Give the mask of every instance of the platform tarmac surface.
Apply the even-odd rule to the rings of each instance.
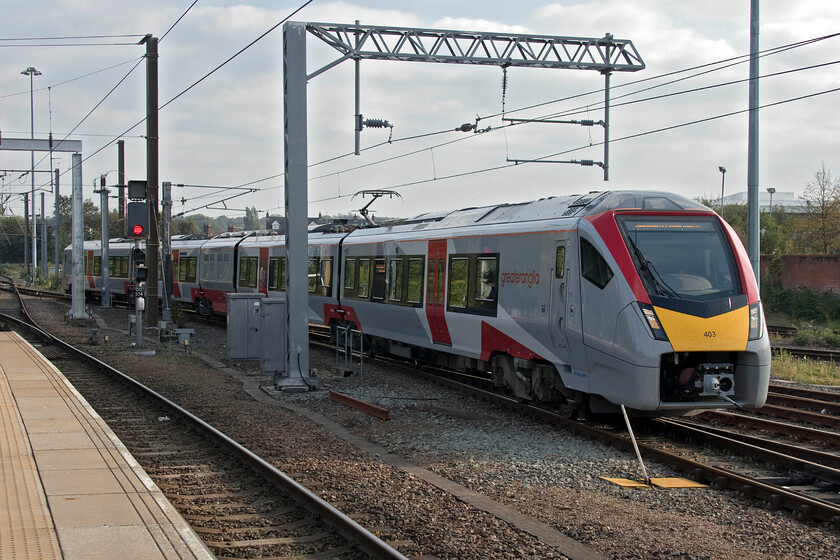
[[[58,370],[31,345],[14,332],[0,332],[0,499],[0,559],[166,559],[215,558],[104,422]]]

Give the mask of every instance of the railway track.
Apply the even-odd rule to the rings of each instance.
[[[17,318],[16,305],[8,296],[0,299],[1,321],[8,326],[12,324],[36,345],[47,358],[54,362],[104,419],[217,557],[253,558],[302,557],[308,555],[320,558],[401,558],[405,557],[300,484],[222,433],[172,402],[107,365]]]
[[[775,346],[771,349],[775,355],[784,352],[792,356],[805,359],[836,362],[840,363],[840,351],[828,349],[820,349],[804,347],[782,346]],[[222,314],[204,315],[189,307],[181,305],[175,308],[175,312],[189,318],[190,321],[207,324],[226,325],[226,316]],[[70,300],[70,295],[62,293],[26,287],[18,286],[18,291],[29,296],[62,300]],[[794,327],[766,325],[768,332],[776,336],[787,337],[794,335],[798,329]],[[131,307],[131,303],[112,297],[112,306]],[[11,278],[6,281],[11,286]]]
[[[694,425],[689,420],[657,419],[650,423],[649,433],[637,443],[645,460],[654,460],[676,469],[692,480],[723,490],[733,490],[762,501],[771,509],[786,509],[800,519],[823,522],[840,530],[840,460],[835,454],[812,452],[799,446],[784,446],[776,442],[745,437],[735,432]],[[600,441],[633,454],[633,443],[622,426],[567,419],[557,412],[530,405],[488,390],[485,378],[448,371],[442,374],[431,368],[416,368],[388,359],[389,366],[459,390],[471,393],[485,400],[554,425],[561,426],[583,437]],[[720,466],[725,462],[702,458],[692,459],[689,455],[704,456],[703,446],[719,447],[755,463],[746,468],[732,465]],[[674,448],[675,437],[686,433],[692,441],[691,446]],[[667,431],[674,436],[661,437]],[[648,422],[633,421],[642,425]]]
[[[831,495],[832,489],[824,484],[834,484],[831,473],[819,479],[813,474],[814,468],[807,464],[808,470],[801,475],[792,475],[790,469],[809,461],[818,464],[814,454],[809,459],[795,454],[789,449],[778,453],[793,457],[791,467],[772,475],[765,472],[757,476],[753,476],[699,461],[692,461],[653,444],[648,445],[643,443],[642,450],[647,459],[654,459],[670,465],[687,474],[690,478],[722,488],[729,488],[763,500],[772,507],[788,509],[800,517],[840,526],[840,508],[824,497]],[[569,422],[552,412],[534,408],[485,391],[482,397],[522,413],[539,417],[548,422],[559,424],[590,439],[597,439],[627,450],[631,449],[631,444],[624,434],[592,425]],[[795,484],[819,488],[805,488],[801,491],[783,487]],[[471,378],[468,384],[473,385],[482,383],[481,378]],[[450,380],[441,382],[462,386],[466,384]],[[756,459],[756,461],[782,462],[775,459]],[[695,431],[691,438],[700,441],[700,437]],[[738,439],[718,433],[716,437]],[[738,452],[749,458],[752,453]],[[661,432],[666,428],[660,426],[656,429]],[[755,441],[747,445],[756,446]],[[819,496],[814,498],[815,490]]]

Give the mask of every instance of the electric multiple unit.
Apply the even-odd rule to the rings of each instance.
[[[310,322],[331,325],[351,325],[365,333],[368,348],[457,368],[487,372],[496,386],[522,399],[553,403],[570,416],[585,406],[594,411],[610,411],[623,404],[637,414],[676,415],[704,408],[757,407],[764,405],[769,381],[770,351],[757,285],[746,252],[734,231],[714,211],[683,197],[667,193],[622,191],[543,199],[527,203],[492,206],[425,215],[391,225],[340,232],[310,232],[308,274]],[[225,313],[228,292],[260,292],[270,296],[285,290],[285,237],[244,233],[205,240],[173,239],[174,299],[208,313]],[[91,264],[85,285],[96,292],[98,279]],[[96,259],[99,243],[86,243],[86,257]],[[119,258],[114,241],[110,258]]]

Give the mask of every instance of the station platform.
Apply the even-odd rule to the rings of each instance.
[[[58,370],[31,345],[14,332],[0,332],[0,558],[5,559],[210,559],[214,557],[105,423]]]

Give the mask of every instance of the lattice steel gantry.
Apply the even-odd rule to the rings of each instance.
[[[307,218],[308,214],[306,96],[306,82],[346,60],[356,62],[356,148],[358,154],[361,119],[359,108],[359,62],[364,59],[519,67],[594,70],[605,76],[605,118],[604,179],[608,180],[609,104],[609,83],[611,72],[631,72],[644,69],[645,65],[631,41],[615,39],[609,33],[601,38],[589,38],[373,26],[353,24],[288,22],[283,27],[285,196],[287,264],[287,371],[275,376],[275,385],[281,388],[296,389],[309,387],[309,354],[308,349]],[[306,74],[306,32],[318,38],[338,51],[339,58],[310,74]]]

